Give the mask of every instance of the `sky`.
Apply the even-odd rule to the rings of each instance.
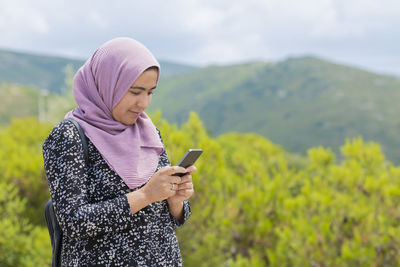
[[[82,59],[87,59],[98,46],[115,37],[131,37],[141,42],[151,50],[158,59],[199,66],[214,64],[226,65],[254,61],[279,61],[291,57],[298,57],[308,55],[316,56],[330,61],[353,66],[379,73],[400,76],[400,1],[394,0],[242,0],[150,0],[143,1],[125,0],[98,0],[94,1],[74,0],[63,1],[55,0],[0,0],[0,49],[28,52]]]

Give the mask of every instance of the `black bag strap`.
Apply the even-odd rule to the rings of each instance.
[[[84,156],[86,163],[88,163],[88,147],[87,143],[86,136],[83,131],[84,130],[80,127],[79,123],[72,118],[65,119],[70,121],[74,124],[78,131],[80,136],[81,141],[82,141]]]
[[[57,267],[61,266],[61,253],[63,232],[57,220],[54,209],[53,204],[51,199],[45,204],[45,218],[49,233],[52,247],[52,267]],[[86,164],[88,164],[88,147],[86,137],[83,131],[78,122],[77,122],[72,118],[65,119],[71,121],[77,129],[83,146],[83,151]]]
[[[45,208],[45,217],[50,237],[52,248],[52,262],[51,267],[60,267],[61,265],[61,253],[63,233],[59,224],[56,217],[52,201],[51,199],[46,203]]]

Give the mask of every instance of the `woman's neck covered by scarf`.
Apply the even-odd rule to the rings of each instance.
[[[112,110],[122,98],[137,78],[147,69],[156,66],[160,71],[160,65],[148,49],[140,43],[130,38],[116,38],[106,43],[96,50],[92,57],[79,69],[74,78],[74,97],[78,107],[68,113],[65,117],[73,117],[80,125],[85,133],[101,154],[107,163],[123,180],[129,188],[134,189],[146,183],[154,173],[157,167],[159,157],[164,149],[156,128],[149,117],[143,112],[138,118],[134,125],[125,125],[113,119]]]

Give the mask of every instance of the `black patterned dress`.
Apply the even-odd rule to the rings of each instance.
[[[88,139],[89,162],[86,164],[83,153],[83,147],[77,130],[71,121],[65,120],[56,126],[46,140],[43,146],[44,163],[51,195],[58,220],[64,232],[62,246],[62,266],[182,266],[182,261],[175,228],[181,225],[169,212],[167,201],[154,202],[136,213],[132,214],[125,194],[132,191],[123,181],[107,164],[92,142]],[[159,158],[158,169],[169,164],[168,155],[164,152]],[[184,222],[189,217],[190,211],[189,203],[184,201]]]

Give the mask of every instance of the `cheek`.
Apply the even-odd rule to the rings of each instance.
[[[137,96],[136,96],[132,94],[128,95],[124,100],[124,108],[128,109],[137,102]]]
[[[124,98],[123,98],[113,111],[113,115],[115,113],[117,115],[121,115],[127,112],[132,105],[133,101],[134,100],[130,98],[132,97],[126,97]]]
[[[118,104],[112,111],[112,115],[113,119],[118,121],[119,120],[121,116],[120,113],[121,115],[120,107]]]

